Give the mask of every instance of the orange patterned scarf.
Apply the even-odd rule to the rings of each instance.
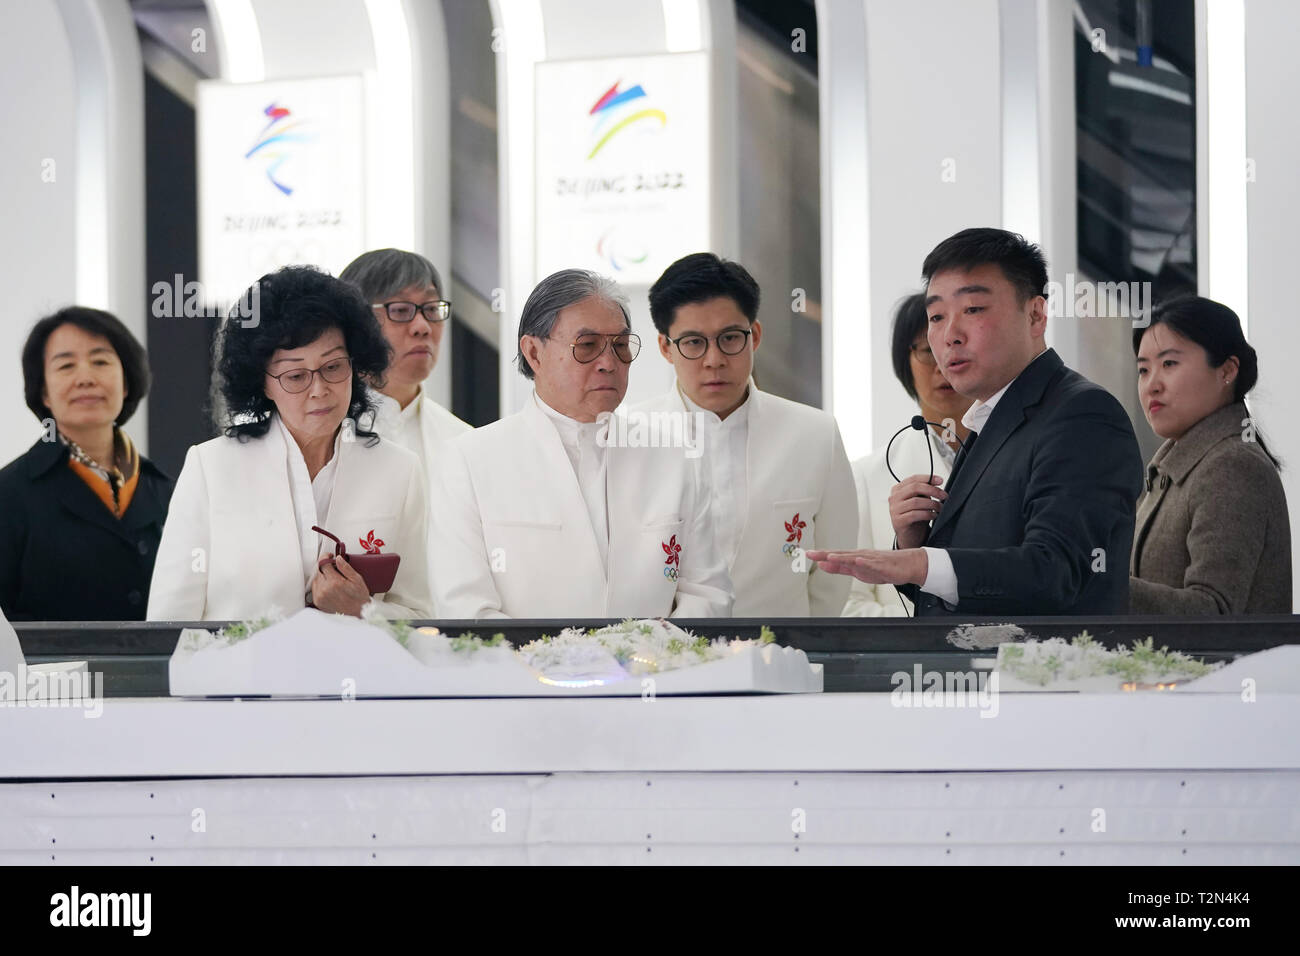
[[[59,439],[70,448],[69,466],[87,485],[113,514],[120,519],[129,507],[139,480],[140,464],[138,453],[126,432],[114,428],[115,467],[107,469],[87,455],[76,443],[59,432]]]

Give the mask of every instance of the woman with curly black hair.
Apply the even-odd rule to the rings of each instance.
[[[389,618],[425,618],[432,612],[426,573],[425,496],[418,460],[409,452],[356,425],[372,408],[363,383],[381,378],[391,355],[363,297],[351,286],[311,267],[291,266],[260,278],[218,331],[214,377],[223,436],[190,448],[177,484],[154,572],[147,615],[150,620],[235,620],[312,607],[357,616],[372,596],[365,580],[313,526],[327,529],[354,552],[399,554],[401,562],[390,588],[373,599]]]

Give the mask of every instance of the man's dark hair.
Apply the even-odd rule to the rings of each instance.
[[[927,323],[927,310],[925,304],[925,293],[916,293],[906,297],[897,305],[892,325],[891,357],[895,374],[909,396],[914,400],[919,400],[911,365],[912,346],[917,337],[925,334]]]
[[[968,270],[990,264],[998,265],[1006,278],[1016,289],[1020,304],[1035,296],[1045,296],[1048,282],[1047,264],[1039,247],[1018,234],[995,228],[982,227],[966,229],[940,242],[927,256],[922,267],[923,282],[927,286],[935,275],[950,270]]]
[[[760,301],[759,286],[747,270],[738,263],[722,259],[711,253],[697,253],[688,255],[671,264],[649,289],[649,301],[652,320],[659,334],[667,335],[675,317],[676,310],[682,306],[701,303],[723,297],[732,299],[751,324],[756,320]]]
[[[88,307],[68,306],[38,321],[29,334],[23,348],[21,361],[24,377],[25,403],[41,421],[53,416],[42,397],[45,381],[45,347],[52,334],[64,324],[73,325],[88,333],[106,338],[117,355],[123,370],[125,394],[122,408],[115,421],[119,426],[127,422],[148,392],[151,378],[145,349],[120,320],[108,312]]]

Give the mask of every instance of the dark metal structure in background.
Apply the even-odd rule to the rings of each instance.
[[[1181,292],[1197,291],[1195,19],[1193,0],[1081,0],[1075,3],[1075,51],[1079,269],[1097,281],[1150,282],[1156,300]]]

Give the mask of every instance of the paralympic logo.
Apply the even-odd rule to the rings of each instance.
[[[628,265],[637,265],[645,262],[649,254],[643,244],[628,240],[625,236],[621,235],[619,226],[614,226],[604,232],[598,239],[596,248],[597,254],[601,259],[607,259],[614,270],[621,271]]]
[[[258,135],[257,141],[245,155],[246,160],[259,153],[262,159],[267,160],[266,174],[268,179],[276,189],[288,197],[294,189],[277,178],[277,171],[291,156],[289,144],[311,142],[316,137],[300,131],[303,122],[290,118],[291,113],[289,109],[272,102],[263,111],[269,121]]]
[[[662,110],[646,106],[638,101],[646,99],[647,95],[640,84],[619,91],[620,80],[614,83],[597,101],[589,111],[589,115],[596,118],[592,133],[595,142],[587,157],[589,161],[616,135],[633,124],[648,120],[658,120],[661,126],[666,125],[667,117]]]

